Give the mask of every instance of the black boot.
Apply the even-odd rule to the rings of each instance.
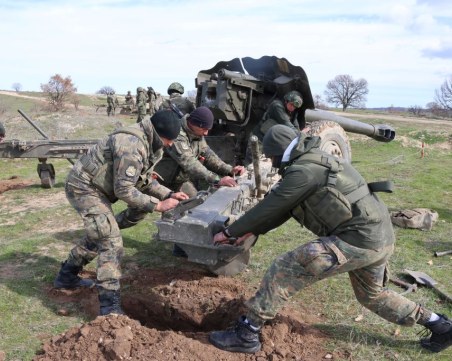
[[[83,279],[78,276],[79,272],[82,270],[82,266],[76,266],[72,264],[67,261],[65,261],[62,265],[60,270],[54,282],[54,288],[66,288],[71,289],[81,287],[90,287],[94,286],[95,282],[90,279]]]
[[[98,287],[99,294],[100,310],[100,315],[103,316],[111,314],[121,314],[121,315],[125,314],[121,307],[120,302],[120,291],[105,290],[101,287]]]
[[[233,352],[254,353],[260,351],[261,347],[261,344],[259,340],[260,330],[254,330],[250,324],[245,321],[247,317],[242,316],[237,322],[234,328],[228,330],[211,332],[209,336],[209,341],[215,346],[223,350]]]
[[[431,351],[435,352],[439,352],[443,350],[452,345],[452,320],[449,320],[446,316],[442,315],[437,315],[441,318],[436,321],[426,323],[424,326],[431,331],[432,335],[428,338],[421,339],[421,346]]]

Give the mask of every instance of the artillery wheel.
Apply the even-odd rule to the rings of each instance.
[[[351,162],[352,153],[351,152],[351,146],[347,135],[343,128],[338,123],[331,121],[316,121],[309,124],[309,130],[307,134],[311,136],[319,136],[321,139],[320,149],[339,158],[346,160],[347,162]]]
[[[251,252],[252,251],[248,250],[242,253],[241,253],[234,258],[230,261],[220,261],[213,265],[208,267],[210,271],[217,275],[226,276],[232,276],[239,273],[245,269],[248,264],[250,259]]]
[[[41,170],[40,176],[41,180],[41,184],[43,188],[51,188],[54,186],[55,182],[55,178],[53,177],[52,176],[50,172],[46,170],[42,171]]]

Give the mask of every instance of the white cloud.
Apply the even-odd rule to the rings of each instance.
[[[322,94],[327,81],[339,74],[368,79],[370,92],[367,106],[403,105],[424,104],[432,100],[434,91],[452,71],[450,48],[452,11],[446,2],[405,0],[397,1],[329,1],[327,5],[312,0],[286,0],[283,7],[280,1],[268,0],[190,1],[125,1],[121,0],[37,1],[16,0],[12,1],[0,1],[0,40],[7,56],[0,57],[0,66],[4,73],[0,79],[0,88],[9,89],[14,82],[20,82],[26,90],[36,90],[54,74],[70,75],[81,92],[92,93],[105,85],[111,85],[121,94],[140,86],[153,86],[158,92],[165,92],[168,84],[174,81],[180,81],[187,90],[194,89],[194,80],[199,70],[210,68],[218,61],[247,56],[277,55],[305,68],[314,93]],[[389,93],[387,89],[400,89],[400,94]]]

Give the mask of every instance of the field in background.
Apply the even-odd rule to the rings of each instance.
[[[80,219],[64,197],[64,179],[71,165],[65,160],[52,161],[57,171],[57,185],[51,189],[41,189],[36,172],[37,160],[0,159],[0,181],[16,176],[35,183],[27,188],[9,191],[0,195],[0,350],[6,353],[6,360],[30,360],[39,348],[42,341],[88,319],[77,304],[69,304],[70,316],[57,315],[58,306],[52,303],[44,290],[48,289],[72,244],[83,232]],[[352,147],[353,163],[368,181],[391,179],[395,184],[395,193],[380,195],[391,210],[420,207],[431,208],[439,212],[439,220],[431,232],[396,228],[397,248],[390,265],[393,273],[398,274],[404,269],[424,271],[437,280],[445,291],[452,295],[452,260],[450,256],[435,258],[432,252],[452,249],[452,152],[451,148],[452,122],[420,120],[404,117],[389,118],[367,112],[361,116],[363,121],[374,123],[388,123],[396,128],[398,138],[392,143],[379,143],[365,137],[350,135]],[[355,299],[346,274],[320,283],[305,290],[289,302],[293,306],[299,305],[323,320],[315,326],[331,335],[325,347],[330,350],[341,349],[348,360],[436,360],[452,360],[452,349],[438,355],[423,351],[417,344],[419,328],[402,328],[386,322],[363,308]],[[52,139],[100,138],[120,124],[133,124],[136,117],[128,116],[107,117],[104,111],[95,112],[94,108],[89,106],[59,114],[46,114],[38,100],[0,95],[0,109],[5,109],[1,119],[7,130],[7,139],[35,139],[38,134],[17,112],[17,108],[24,109]],[[181,262],[171,256],[170,246],[150,241],[156,228],[152,222],[158,217],[154,213],[138,226],[122,231],[125,247],[124,272],[139,268],[181,268]],[[248,271],[236,276],[238,281],[248,282],[251,290],[256,285],[275,256],[313,238],[311,234],[291,221],[262,237],[253,249]],[[443,302],[429,289],[421,288],[418,292],[406,296],[438,312],[452,316],[452,307]],[[114,207],[117,212],[124,208],[124,203],[118,202]],[[420,156],[424,141],[424,157]],[[87,269],[94,270],[94,264]]]

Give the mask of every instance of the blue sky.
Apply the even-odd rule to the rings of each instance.
[[[56,73],[71,77],[80,93],[94,93],[103,86],[111,86],[119,93],[134,92],[138,86],[151,86],[164,95],[169,84],[174,81],[182,83],[187,91],[195,89],[194,80],[199,70],[210,68],[221,60],[229,60],[236,57],[272,55],[288,59],[292,64],[301,66],[307,73],[313,94],[322,95],[328,81],[340,74],[349,74],[355,79],[364,78],[370,84],[366,107],[424,105],[434,100],[434,93],[446,79],[452,76],[452,7],[446,1],[402,0],[335,1],[301,0],[225,0],[221,1],[191,0],[142,1],[114,0],[0,0],[0,43],[2,47],[0,89],[11,90],[14,82],[22,83],[23,90],[40,91],[40,83],[46,83]]]

